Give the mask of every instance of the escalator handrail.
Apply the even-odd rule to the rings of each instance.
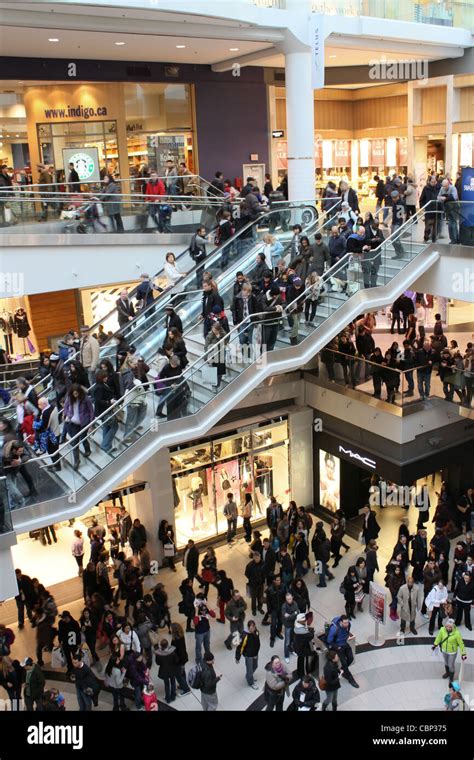
[[[217,246],[210,252],[202,263],[208,266],[212,264],[212,258],[221,254],[225,246],[233,244],[242,234],[254,225],[258,223],[271,214],[279,214],[286,209],[270,209],[264,212],[256,219],[251,221],[239,230],[227,241],[221,246]],[[181,282],[181,279],[174,285],[170,286],[163,291],[158,298],[149,304],[125,326],[115,331],[100,347],[101,348],[109,343],[118,335],[122,335],[124,329],[137,324],[137,320],[141,318],[154,307],[156,307],[158,302],[162,299],[164,295]],[[110,318],[116,312],[115,308],[90,327],[90,332],[97,330],[101,323]],[[292,205],[286,204],[287,210],[310,205],[305,202],[296,202]],[[187,248],[175,257],[177,262],[185,256],[189,250],[189,244]],[[65,364],[78,359],[79,351],[64,361]],[[138,285],[129,292],[129,297],[133,297],[138,287]],[[161,270],[150,278],[151,282],[157,278],[163,270]],[[183,275],[184,278],[192,274],[195,268],[194,266],[191,271]],[[169,301],[184,292],[189,293],[195,291],[184,291],[171,297]],[[2,414],[13,407],[9,406],[3,409]],[[51,374],[42,379],[42,381],[50,380]],[[314,208],[316,208],[316,202],[314,202]],[[38,383],[32,387],[36,388]]]
[[[254,319],[266,315],[268,318],[268,312],[257,312],[246,317],[239,325],[235,325],[231,330],[216,343],[212,347],[213,353],[219,348],[228,344],[232,335],[242,330],[242,326],[248,322],[248,327],[252,324],[260,324],[264,322],[270,322],[272,319]],[[125,392],[122,397],[114,402],[106,411],[102,413],[80,431],[77,435],[70,438],[67,444],[70,448],[70,450],[80,443],[84,436],[84,430],[93,428],[102,417],[109,417],[112,409],[124,404],[124,401],[129,394],[135,392],[135,387]],[[199,364],[205,361],[209,351],[205,350],[192,364],[188,365],[180,377],[179,382],[175,384],[179,386],[189,381],[191,375],[195,373],[191,370],[199,371]],[[277,313],[276,320],[279,321],[293,311],[293,305],[301,299],[306,298],[312,286],[308,286],[294,301],[282,307],[282,311]],[[342,262],[349,263],[349,258],[353,255],[349,253],[326,272],[322,277],[331,278],[334,274],[333,270],[339,271]],[[379,248],[391,242],[391,237],[387,237]],[[156,381],[147,381],[143,386],[150,386],[154,385]],[[50,459],[50,455],[45,454],[37,459]],[[411,217],[405,224],[409,224],[415,218]],[[61,455],[61,459],[66,457],[69,451]],[[73,443],[77,438],[77,443]],[[101,420],[100,425],[104,423]],[[425,246],[429,245],[428,241]]]

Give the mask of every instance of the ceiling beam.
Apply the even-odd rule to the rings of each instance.
[[[279,51],[274,46],[262,50],[232,58],[212,65],[211,70],[219,73],[231,70],[236,63],[242,66],[248,66],[256,64],[261,60],[269,58],[273,56],[280,55]]]
[[[370,37],[357,37],[346,35],[331,34],[326,41],[327,48],[360,49],[370,51],[386,53],[386,58],[388,58],[390,53],[401,53],[414,54],[418,57],[425,55],[429,58],[449,58],[462,57],[464,54],[464,48],[459,46],[437,45],[426,43],[421,41],[413,42],[408,42],[389,40],[381,40]]]

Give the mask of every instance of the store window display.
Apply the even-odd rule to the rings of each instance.
[[[240,516],[247,493],[251,496],[254,507],[253,521],[263,519],[270,496],[274,494],[279,502],[283,502],[289,498],[289,459],[288,424],[286,420],[259,428],[255,428],[183,450],[176,450],[171,453],[176,534],[178,546],[183,546],[190,537],[197,541],[226,532],[227,521],[223,511],[229,492],[237,504]]]
[[[36,346],[36,341],[30,319],[28,308],[27,301],[24,297],[19,298],[11,297],[12,298],[0,299],[0,337],[11,360],[14,361],[37,355]]]

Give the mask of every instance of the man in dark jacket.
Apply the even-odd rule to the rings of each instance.
[[[264,565],[263,565],[261,556],[258,552],[254,552],[252,560],[246,566],[245,572],[251,596],[251,603],[252,613],[255,617],[258,608],[259,613],[264,614],[263,605],[263,597],[265,574]]]
[[[44,691],[45,681],[45,677],[39,665],[35,664],[32,658],[28,657],[21,662],[21,664],[25,671],[25,683],[23,695],[27,712],[28,711],[41,710],[42,706],[42,696]]]
[[[299,610],[298,606],[293,596],[290,592],[287,592],[285,596],[285,600],[282,606],[281,611],[284,633],[284,652],[285,662],[288,664],[290,655],[293,650],[293,643],[295,623]]]
[[[202,666],[200,684],[202,711],[217,711],[218,701],[216,690],[217,684],[221,679],[222,675],[217,676],[214,669],[214,655],[210,652],[206,652],[204,656],[204,662]]]
[[[80,711],[92,711],[92,704],[97,705],[97,701],[100,688],[99,682],[92,671],[84,662],[80,653],[76,653],[72,659],[74,680],[75,680],[76,694]]]
[[[235,658],[238,663],[241,657],[244,656],[246,667],[246,679],[249,686],[257,691],[259,687],[255,684],[254,674],[258,666],[258,655],[260,648],[260,638],[259,633],[254,620],[248,621],[248,630],[244,631],[242,639],[236,650]]]
[[[72,657],[79,647],[81,643],[81,631],[79,623],[72,617],[69,611],[62,611],[58,625],[58,638],[66,660],[67,668],[66,676],[71,676],[73,669]]]
[[[73,162],[70,162],[68,166],[69,170],[68,179],[69,192],[80,192],[80,180],[79,175],[75,167]]]
[[[271,529],[276,529],[280,520],[283,518],[283,510],[282,505],[278,502],[274,496],[270,496],[270,503],[266,511],[266,518],[267,526]]]
[[[440,189],[436,176],[432,175],[423,189],[420,196],[419,203],[420,209],[429,203],[428,209],[425,213],[425,220],[424,241],[427,243],[431,235],[432,242],[435,242],[437,237],[438,217],[438,212],[440,204],[437,201]]]
[[[348,642],[351,628],[351,624],[347,615],[342,615],[333,619],[327,637],[327,644],[328,648],[335,650],[338,655],[340,660],[344,679],[345,677],[354,688],[360,688],[350,672],[349,667],[355,659],[350,645]]]
[[[133,556],[138,556],[141,550],[146,546],[147,540],[146,530],[144,524],[143,526],[138,518],[133,521],[133,526],[130,532],[129,537],[129,544],[133,552]]]
[[[241,638],[244,628],[245,612],[247,608],[247,604],[237,589],[234,589],[230,600],[225,607],[225,617],[230,621],[230,632],[224,643],[227,649],[231,651],[234,633],[238,632]]]
[[[341,202],[347,202],[354,213],[358,214],[360,213],[358,199],[357,194],[354,189],[351,188],[347,182],[341,180],[338,193],[341,199]]]
[[[194,541],[190,539],[187,544],[187,547],[184,553],[183,560],[183,564],[185,568],[187,573],[187,577],[193,579],[198,575],[199,559],[199,550],[196,546]]]
[[[132,302],[130,301],[127,289],[123,289],[120,293],[120,297],[117,299],[116,303],[117,315],[120,329],[122,328],[135,317],[135,310]]]
[[[275,638],[284,639],[281,632],[283,624],[281,614],[282,606],[285,600],[285,590],[280,576],[275,576],[266,591],[267,615],[271,616],[270,641],[270,646],[273,647],[275,642]]]
[[[309,675],[305,675],[296,685],[292,693],[293,702],[292,705],[292,709],[299,711],[316,711],[317,707],[320,702],[320,694],[313,677]]]
[[[239,333],[239,341],[241,345],[247,344],[251,344],[251,340],[253,331],[253,324],[249,321],[248,317],[258,312],[258,307],[257,298],[253,292],[250,283],[244,282],[240,290],[235,296],[232,302],[231,307],[233,322],[235,326],[239,325],[245,321]]]
[[[121,546],[123,547],[127,541],[132,527],[132,519],[130,515],[124,506],[121,506],[118,518],[118,525],[119,529]]]
[[[178,314],[175,313],[174,307],[169,303],[165,308],[165,329],[167,333],[173,327],[178,329],[181,334],[183,334],[183,325],[181,319]]]
[[[309,267],[308,274],[314,271],[320,276],[323,275],[325,268],[329,268],[331,265],[331,256],[328,247],[323,241],[321,233],[315,233],[315,242],[312,247],[313,256]]]
[[[276,560],[276,552],[272,549],[269,538],[265,538],[263,541],[262,557],[263,569],[264,574],[266,583],[268,584],[273,575],[275,570]]]
[[[366,545],[368,544],[370,540],[375,539],[378,537],[380,531],[380,527],[377,522],[375,512],[370,509],[370,505],[368,504],[364,506],[363,511],[364,519],[362,527],[362,532]]]
[[[329,570],[328,566],[330,558],[330,542],[326,535],[323,527],[323,523],[320,521],[316,523],[315,532],[311,543],[311,547],[315,557],[316,563],[316,567],[319,577],[319,582],[317,585],[321,588],[326,587],[326,577],[330,580],[335,577]]]
[[[242,189],[240,193],[240,198],[244,198],[250,193],[254,190],[254,187],[256,183],[255,179],[252,177],[247,177],[246,180],[246,184]]]
[[[330,256],[330,265],[331,267],[341,259],[342,259],[346,252],[347,243],[347,239],[345,235],[341,234],[339,227],[336,225],[331,226],[331,233],[328,240],[328,248]]]
[[[427,533],[425,529],[420,528],[417,533],[412,542],[412,554],[411,563],[413,567],[413,577],[416,583],[421,583],[423,580],[423,571],[428,556],[427,545]]]
[[[434,357],[434,353],[429,340],[425,340],[421,349],[416,352],[416,357],[417,375],[418,392],[422,401],[430,396],[431,379]]]
[[[15,571],[19,594],[15,597],[18,613],[18,625],[20,630],[24,628],[24,615],[26,610],[29,621],[33,624],[33,609],[36,600],[35,591],[32,580],[29,576],[22,574],[21,569],[16,569]]]
[[[210,316],[215,306],[219,307],[221,311],[224,310],[224,304],[222,298],[209,282],[204,282],[202,289],[203,290],[202,303],[201,320],[203,321],[204,329],[204,337],[206,337],[211,328],[212,324]]]

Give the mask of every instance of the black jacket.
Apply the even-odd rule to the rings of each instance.
[[[68,622],[61,619],[58,624],[58,639],[62,646],[71,649],[75,649],[81,644],[81,632],[79,624],[77,621],[71,618],[72,619]]]
[[[203,293],[202,302],[202,315],[204,318],[209,316],[212,311],[214,306],[219,306],[220,310],[224,310],[224,305],[222,297],[216,292],[212,290]]]
[[[311,547],[315,557],[315,559],[324,562],[329,562],[330,556],[330,543],[324,531],[320,533],[316,531],[312,540]]]
[[[277,587],[272,584],[267,588],[266,597],[267,609],[269,613],[276,611],[280,612],[283,604],[285,600],[285,589],[283,585]]]
[[[199,565],[199,551],[197,547],[193,546],[188,552],[186,558],[186,569],[189,576],[197,574]]]
[[[367,542],[372,539],[376,539],[378,536],[380,531],[380,527],[377,522],[375,513],[371,511],[366,526],[365,516],[362,529],[363,536]]]
[[[155,656],[155,661],[159,669],[158,676],[163,679],[174,677],[178,673],[179,667],[179,659],[174,647],[169,647],[165,650],[157,650]]]
[[[269,506],[266,511],[266,520],[268,528],[277,528],[279,522],[283,517],[283,509],[281,504],[277,503],[275,507]]]
[[[181,638],[173,638],[171,643],[175,648],[176,653],[178,661],[178,665],[181,667],[185,665],[188,661],[188,654],[187,654],[185,638],[183,637]]]
[[[128,299],[122,301],[122,298],[118,298],[116,302],[117,315],[120,328],[124,326],[130,321],[129,317],[135,317],[135,310],[132,302]]]
[[[270,546],[266,552],[264,559],[262,553],[262,563],[264,568],[264,572],[267,577],[274,572],[276,563],[276,553]]]
[[[211,695],[216,693],[216,688],[219,678],[217,677],[213,666],[205,662],[204,662],[202,666],[201,679],[201,684],[200,689],[203,694]]]
[[[165,320],[165,327],[166,331],[174,327],[178,329],[181,334],[183,333],[183,327],[182,322],[179,316],[174,312],[170,312],[172,313],[167,313]]]
[[[339,678],[339,667],[336,663],[331,661],[327,661],[324,666],[324,670],[323,671],[326,682],[326,692],[336,691],[341,686]]]
[[[317,706],[320,702],[320,693],[313,679],[310,688],[303,688],[301,681],[296,685],[292,693],[293,703],[296,710],[300,707],[310,708],[310,711],[315,711]]]
[[[234,298],[231,305],[232,316],[234,325],[240,324],[244,318],[244,300],[240,291]],[[258,305],[256,296],[252,293],[248,297],[247,307],[248,305],[248,312],[250,315],[258,312]]]
[[[195,594],[193,590],[185,580],[179,587],[179,590],[182,596],[182,601],[179,605],[179,611],[187,617],[189,618],[194,616],[195,609],[194,604]]]
[[[260,648],[260,639],[258,631],[251,633],[245,630],[241,641],[236,650],[235,660],[238,662],[242,656],[247,657],[255,657],[258,655]]]
[[[265,576],[264,566],[262,562],[257,563],[253,561],[253,560],[246,565],[245,575],[248,581],[249,586],[255,588],[261,586],[263,586],[264,582]]]
[[[73,673],[75,677],[75,686],[79,691],[83,692],[87,689],[91,689],[96,695],[100,689],[100,685],[93,671],[85,664],[80,667],[74,668]]]
[[[413,566],[417,564],[426,564],[428,554],[427,549],[427,539],[423,538],[419,535],[416,535],[412,542],[412,554],[411,563]]]

